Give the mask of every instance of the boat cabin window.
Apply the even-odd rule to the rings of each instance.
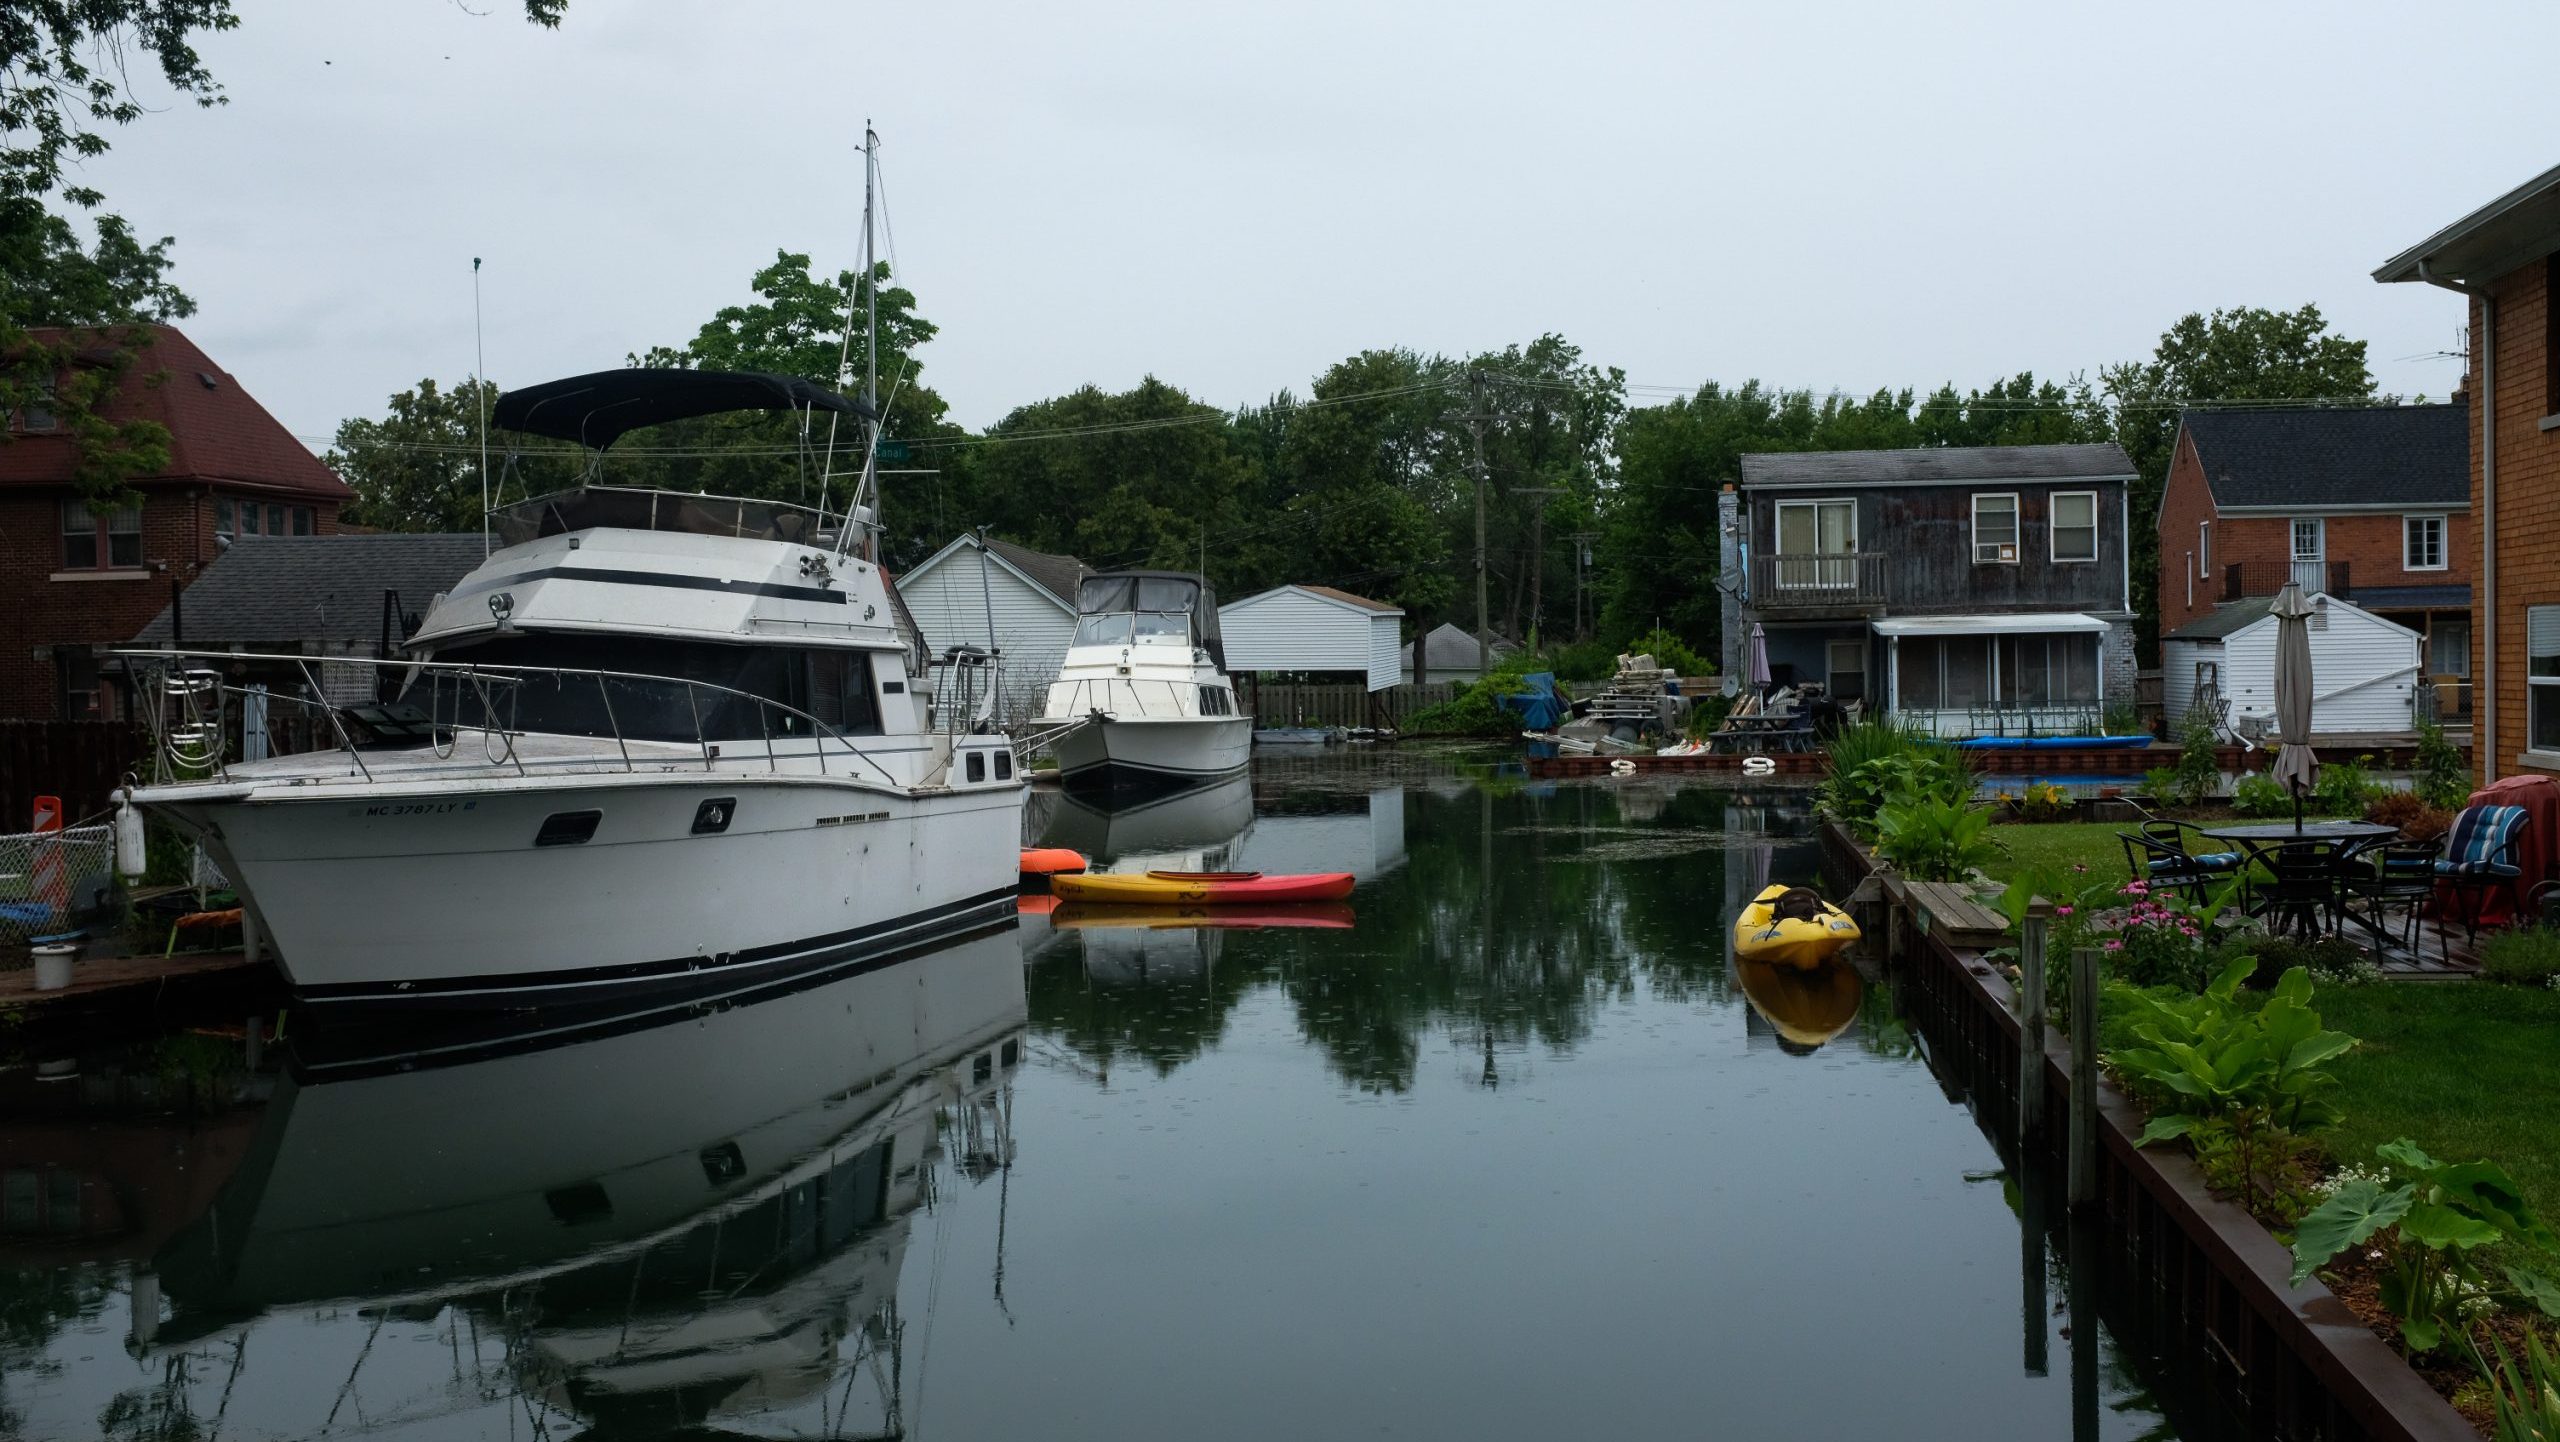
[[[438,652],[437,661],[630,675],[530,674],[490,684],[484,716],[480,688],[422,672],[401,697],[447,723],[553,734],[687,742],[801,737],[816,733],[809,716],[842,735],[879,734],[881,726],[870,655],[863,651],[742,645],[614,635],[532,633],[491,637]],[[780,704],[760,707],[752,697]]]
[[[1078,591],[1079,622],[1073,643],[1077,645],[1144,644],[1204,648],[1223,666],[1223,652],[1214,594],[1197,576],[1150,572],[1109,574],[1087,578]]]

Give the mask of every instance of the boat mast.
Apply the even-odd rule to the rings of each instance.
[[[856,496],[869,498],[876,525],[879,505],[876,483],[876,470],[881,424],[878,413],[877,374],[877,283],[874,224],[877,166],[877,135],[866,118],[864,146],[865,166],[865,195],[863,215],[863,286],[865,298],[865,378],[863,398],[870,415],[866,422],[866,443],[862,480]],[[865,557],[877,564],[876,531],[866,524],[863,540]]]

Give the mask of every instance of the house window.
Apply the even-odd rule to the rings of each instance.
[[[1842,588],[1855,584],[1857,537],[1855,501],[1846,500],[1784,501],[1776,503],[1774,581],[1781,588],[1818,587]]]
[[[2056,492],[2050,498],[2051,558],[2057,562],[2095,562],[2098,557],[2097,534],[2097,492]]]
[[[2307,594],[2327,589],[2325,558],[2325,522],[2320,517],[2296,517],[2290,523],[2290,579]]]
[[[2404,517],[2404,569],[2415,571],[2446,569],[2445,544],[2446,517],[2439,515],[2411,515]]]
[[[1972,513],[1974,556],[1977,564],[2016,563],[2020,560],[2018,502],[2016,493],[1977,494],[1972,497]]]
[[[316,509],[308,506],[289,506],[279,503],[262,503],[252,500],[234,500],[228,497],[217,500],[215,533],[224,540],[240,535],[280,535],[309,536],[316,533]]]
[[[2560,752],[2560,604],[2527,607],[2529,745],[2534,750]]]
[[[63,564],[66,570],[135,569],[142,565],[142,509],[137,505],[100,513],[79,500],[62,502]]]
[[[1831,700],[1838,702],[1862,701],[1865,695],[1866,645],[1864,639],[1834,639],[1827,644],[1827,689]]]
[[[15,428],[28,433],[51,433],[58,427],[54,387],[49,383],[37,385],[30,396],[20,406],[15,417]]]
[[[2211,549],[2211,522],[2199,522],[2196,556],[2197,560],[2196,574],[2198,579],[2210,579]]]

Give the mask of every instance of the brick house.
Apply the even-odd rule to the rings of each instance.
[[[0,717],[34,719],[112,718],[120,706],[112,685],[100,685],[99,656],[137,634],[236,537],[333,534],[352,490],[179,330],[160,324],[143,328],[153,336],[101,412],[111,418],[156,420],[170,432],[169,461],[160,472],[133,481],[141,503],[105,514],[91,510],[73,487],[74,443],[52,411],[31,404],[6,417],[8,437],[0,447]],[[37,330],[37,338],[56,343],[75,333]]]
[[[2479,547],[2473,612],[2476,762],[2485,780],[2516,773],[2560,773],[2560,308],[2552,303],[2560,284],[2560,167],[2553,168],[2392,258],[2373,273],[2379,283],[2425,282],[2462,294],[2468,302],[2467,372],[2461,388],[2468,422],[2470,510]]]
[[[2460,404],[2367,408],[2303,407],[2184,414],[2158,512],[2160,634],[2171,639],[2236,604],[2272,596],[2290,579],[2407,628],[2423,637],[2421,706],[2450,723],[2468,720],[2473,549],[2470,525],[2469,443]]]

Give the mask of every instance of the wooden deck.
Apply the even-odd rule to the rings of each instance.
[[[239,950],[182,954],[85,958],[75,963],[71,985],[60,990],[37,990],[32,966],[0,971],[0,1010],[23,1009],[32,1012],[155,1004],[162,999],[193,998],[218,989],[256,990],[281,984],[272,967],[263,961],[251,963]]]

